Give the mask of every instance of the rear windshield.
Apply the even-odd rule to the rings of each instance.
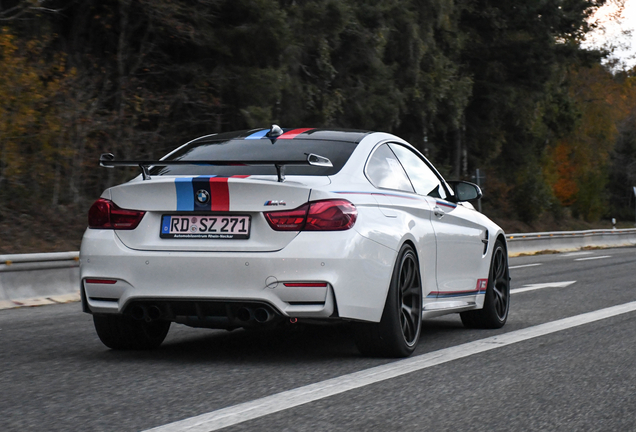
[[[350,142],[294,138],[296,139],[277,139],[274,144],[268,139],[241,139],[218,141],[203,140],[190,143],[163,160],[170,160],[241,161],[247,163],[251,161],[268,161],[295,160],[304,161],[310,153],[328,158],[332,163],[333,167],[320,167],[305,165],[300,166],[290,165],[285,166],[285,175],[297,175],[324,176],[333,175],[340,171],[354,150],[357,143]],[[274,164],[270,166],[222,166],[194,165],[156,166],[150,170],[150,175],[213,175],[222,176],[245,175],[276,175],[276,170]]]

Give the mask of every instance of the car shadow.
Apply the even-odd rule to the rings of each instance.
[[[106,349],[96,356],[101,358],[136,359],[150,359],[185,363],[212,362],[245,362],[252,363],[275,362],[279,364],[305,362],[319,362],[349,359],[371,360],[360,354],[355,345],[352,329],[349,324],[327,325],[305,325],[299,324],[273,328],[253,329],[237,329],[232,331],[218,330],[194,329],[173,324],[167,339],[158,349],[147,351],[118,351]],[[460,321],[452,318],[424,320],[418,349],[415,354],[420,354],[449,346],[464,329]],[[377,358],[371,363],[385,363],[395,359]]]

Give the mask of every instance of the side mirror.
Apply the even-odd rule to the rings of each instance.
[[[461,202],[473,200],[482,198],[483,194],[479,186],[473,183],[462,181],[451,181],[447,182],[453,189],[455,196],[456,202]]]

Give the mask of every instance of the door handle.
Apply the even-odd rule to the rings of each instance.
[[[439,207],[437,206],[435,206],[433,210],[434,214],[439,218],[442,218],[445,214],[443,210]]]

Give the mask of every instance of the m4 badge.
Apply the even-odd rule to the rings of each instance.
[[[277,200],[275,201],[266,201],[264,204],[264,206],[286,206],[286,202],[281,200]]]

